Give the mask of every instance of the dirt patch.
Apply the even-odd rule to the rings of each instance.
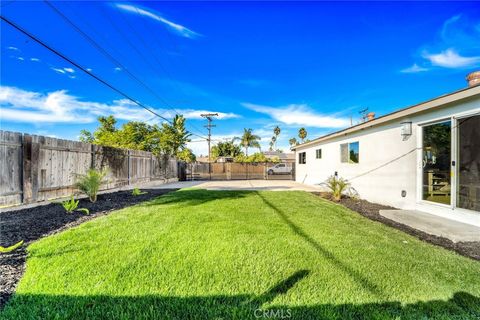
[[[66,213],[61,205],[54,203],[35,207],[0,213],[0,246],[8,246],[24,239],[25,244],[14,252],[0,255],[0,310],[14,291],[18,282],[23,274],[25,269],[25,263],[27,255],[26,247],[32,242],[49,235],[54,234],[100,216],[106,215],[114,210],[119,209],[152,199],[169,192],[177,190],[178,189],[141,189],[148,193],[137,196],[133,196],[130,190],[103,194],[99,195],[96,203],[91,203],[86,199],[80,200],[79,208],[87,208],[90,212],[89,216],[79,212],[70,213]]]
[[[456,252],[464,256],[480,261],[480,242],[458,242],[456,243],[446,238],[441,237],[429,234],[406,225],[397,222],[387,218],[379,214],[379,210],[387,210],[396,209],[396,208],[368,202],[366,200],[343,197],[338,203],[356,212],[369,219],[380,222],[384,224],[402,231],[419,239],[435,245],[437,245]],[[315,192],[313,193],[327,200],[333,201],[331,194],[326,192]]]

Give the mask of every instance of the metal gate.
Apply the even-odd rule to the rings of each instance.
[[[247,180],[251,179],[264,180],[294,180],[294,162],[270,163],[236,163],[232,162],[216,163],[194,162],[187,165],[186,176],[187,180]]]

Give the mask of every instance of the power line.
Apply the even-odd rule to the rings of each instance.
[[[145,83],[128,70],[125,66],[114,57],[100,45],[91,37],[83,31],[70,19],[51,3],[47,0],[43,1],[56,13],[60,16],[88,41],[99,51],[110,60],[118,67],[125,71],[128,75],[140,84],[161,101],[161,102],[170,107],[167,101],[156,93],[156,92]]]
[[[111,61],[116,65],[122,69],[132,78],[139,83],[158,99],[158,100],[166,105],[166,106],[177,114],[181,114],[176,109],[167,102],[164,98],[160,96],[149,86],[144,82],[137,77],[132,73],[119,61],[114,57],[91,37],[82,30],[70,19],[64,14],[60,10],[47,0],[43,0],[53,11],[59,15],[99,51],[104,55]],[[148,59],[139,52],[133,44],[120,32],[109,18],[108,15],[106,15],[112,25],[127,41],[142,58],[154,69],[156,68],[151,65]],[[192,134],[201,138],[206,140],[206,138],[195,133],[191,132]],[[193,128],[195,126],[192,124]],[[128,21],[125,22],[128,24]],[[156,61],[160,64],[160,62]]]
[[[130,101],[151,113],[170,123],[172,122],[168,119],[152,110],[138,101],[134,99],[119,89],[118,89],[101,78],[93,73],[87,70],[76,62],[71,59],[50,46],[29,32],[12,21],[0,14],[0,18],[5,22],[20,32],[36,42],[45,48],[61,58],[68,62],[82,71],[86,74],[90,76],[124,97]]]
[[[170,81],[175,87],[178,91],[184,91],[176,82],[168,71],[163,65],[160,60],[155,53],[155,51],[152,46],[150,46],[148,41],[146,41],[142,35],[142,33],[137,31],[134,26],[130,23],[126,17],[122,13],[121,17],[125,24],[140,41],[147,51],[151,52],[151,55],[160,68],[162,72],[159,72],[159,74],[165,74]],[[115,27],[115,28],[120,35],[127,40],[127,43],[134,48],[134,50],[155,70],[159,70],[156,68],[156,64],[152,65],[148,59],[134,46],[132,44],[128,37],[123,34],[119,29]],[[108,14],[105,14],[109,20],[113,27],[115,22],[110,18]],[[142,21],[143,25],[147,31],[149,30],[145,23],[144,19],[139,19]],[[202,131],[192,123],[193,124],[189,124],[199,132]],[[178,114],[181,114],[172,105],[171,109]],[[135,7],[137,14],[140,14],[137,8]],[[158,42],[157,38],[153,37],[154,41]],[[157,46],[161,48],[160,44]]]
[[[149,108],[140,102],[134,99],[119,89],[118,89],[109,83],[93,73],[87,70],[78,63],[72,59],[61,53],[47,44],[31,33],[18,25],[12,21],[2,15],[1,19],[8,24],[25,35],[55,54],[84,72],[85,73],[124,97],[130,101],[171,124],[173,123],[170,120]],[[85,35],[87,39],[91,39],[96,46],[99,50],[105,52],[106,55],[111,57],[115,61],[117,60],[102,48],[92,39],[72,23],[81,33]],[[206,140],[206,138],[197,134],[193,133],[191,134]],[[135,79],[141,83],[144,83],[137,78],[132,74]],[[46,0],[45,2],[50,5]],[[119,63],[123,68],[123,65]],[[144,84],[147,88],[149,87]],[[55,9],[55,7],[51,6]],[[64,18],[68,19],[67,17]]]

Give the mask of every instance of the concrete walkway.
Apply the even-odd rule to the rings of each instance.
[[[380,215],[381,215],[387,218],[425,232],[434,235],[450,239],[454,242],[473,241],[480,241],[480,228],[472,225],[466,224],[434,215],[414,210],[380,210]]]
[[[191,187],[210,190],[257,190],[280,191],[293,191],[297,190],[310,192],[315,191],[321,191],[322,187],[302,184],[289,180],[225,180],[217,181],[186,181],[171,183],[155,186],[155,188],[189,188]]]

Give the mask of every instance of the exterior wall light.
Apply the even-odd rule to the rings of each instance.
[[[401,123],[401,134],[404,138],[408,137],[412,135],[412,122],[410,121],[406,121]]]

